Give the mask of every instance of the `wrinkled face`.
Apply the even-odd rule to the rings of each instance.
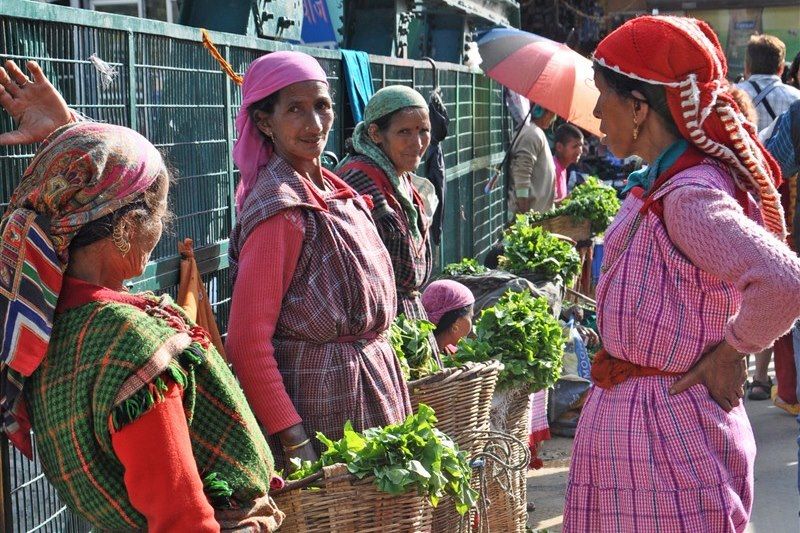
[[[143,273],[152,252],[162,236],[164,227],[164,220],[167,215],[167,200],[169,184],[165,179],[165,186],[159,191],[158,202],[151,217],[132,229],[130,238],[131,246],[130,252],[126,256],[130,266],[131,274],[126,276],[125,279],[136,277]]]
[[[334,117],[332,103],[327,84],[317,81],[307,81],[296,83],[281,89],[272,113],[256,112],[257,127],[272,139],[276,152],[291,164],[317,160],[324,150]]]
[[[633,129],[634,125],[633,118],[633,107],[631,99],[621,96],[611,88],[601,74],[595,73],[594,80],[600,94],[593,112],[594,116],[600,120],[600,129],[604,136],[601,140],[617,158],[625,158],[634,154],[633,147]]]
[[[398,174],[415,171],[430,143],[430,137],[431,125],[428,112],[426,108],[411,107],[399,111],[393,115],[387,129],[382,131],[375,124],[371,124],[368,131],[372,139],[386,154],[393,164]]]
[[[573,138],[569,138],[565,143],[557,142],[555,146],[556,154],[559,159],[565,167],[578,162],[583,152],[583,139]]]

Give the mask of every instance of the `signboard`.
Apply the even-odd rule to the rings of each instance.
[[[303,11],[304,15],[301,38],[302,43],[308,45],[323,48],[335,49],[338,48],[337,38],[330,16],[326,0],[303,0]]]
[[[729,66],[729,75],[734,78],[739,74],[744,73],[744,65],[747,45],[752,34],[762,33],[762,18],[763,8],[757,8],[755,9],[736,9],[730,10],[730,14],[729,29],[727,39],[726,54]]]

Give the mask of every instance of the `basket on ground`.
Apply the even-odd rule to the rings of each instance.
[[[432,524],[432,508],[425,498],[414,491],[397,496],[379,491],[372,476],[360,480],[348,472],[346,465],[338,464],[326,467],[319,472],[301,480],[288,482],[284,488],[272,493],[275,503],[286,515],[281,530],[292,533],[311,533],[323,531],[334,531],[338,533],[361,533],[430,531]]]
[[[477,436],[489,430],[489,419],[492,400],[499,372],[504,368],[501,362],[493,360],[480,363],[470,362],[459,368],[448,368],[431,375],[408,383],[412,406],[415,411],[420,402],[434,408],[437,419],[436,427],[452,438],[460,448],[471,457],[477,450]],[[469,522],[469,517],[460,517],[455,508],[450,496],[443,498],[433,513],[433,532],[454,533],[463,529],[464,524]],[[473,483],[473,487],[477,489],[477,483]]]
[[[489,502],[488,511],[488,531],[518,532],[524,533],[527,525],[527,511],[526,468],[530,457],[528,447],[512,447],[511,455],[504,462],[513,465],[522,465],[521,469],[511,469],[492,461],[487,461],[487,487],[486,496]],[[496,394],[493,403],[490,417],[492,429],[512,436],[522,442],[527,444],[530,424],[530,410],[529,393],[527,387],[506,390]]]
[[[554,217],[530,223],[532,227],[540,226],[547,231],[568,237],[577,242],[587,240],[592,237],[591,224],[590,220],[578,219],[568,215],[561,215]]]

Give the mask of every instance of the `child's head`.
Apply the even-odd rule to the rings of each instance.
[[[564,123],[555,130],[555,154],[565,168],[573,164],[578,162],[583,152],[583,147],[584,139],[580,130],[571,124]]]
[[[474,297],[467,287],[453,280],[439,280],[431,283],[425,290],[422,296],[422,303],[426,310],[429,320],[437,326],[434,333],[437,343],[442,350],[449,345],[456,345],[460,339],[469,334],[472,329],[472,324]]]

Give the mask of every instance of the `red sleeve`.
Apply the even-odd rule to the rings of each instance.
[[[173,383],[165,394],[165,398],[136,420],[112,434],[112,447],[125,469],[124,481],[132,506],[146,517],[149,533],[177,531],[186,528],[190,516],[192,532],[220,532],[220,527],[214,516],[214,511],[203,491],[203,486],[192,451],[188,427],[183,408],[180,388]]]
[[[274,355],[272,340],[280,312],[283,298],[288,290],[301,253],[304,235],[302,212],[298,209],[290,209],[268,219],[257,226],[249,236],[240,254],[239,269],[233,292],[226,346],[226,352],[254,413],[269,434],[275,434],[302,421],[285,389]]]

